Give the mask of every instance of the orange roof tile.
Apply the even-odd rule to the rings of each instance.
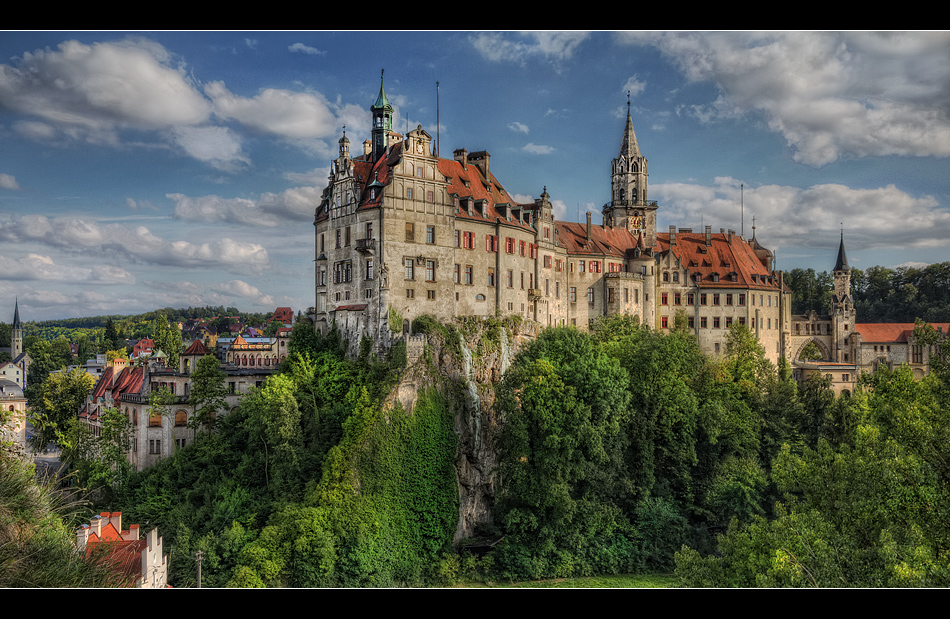
[[[872,343],[876,342],[885,343],[907,343],[908,337],[912,334],[915,327],[915,323],[860,323],[854,325],[854,330],[861,335],[863,341],[867,343]],[[944,333],[950,332],[950,323],[929,323],[936,329],[940,329]]]

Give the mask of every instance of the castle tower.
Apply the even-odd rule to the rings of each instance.
[[[19,316],[18,307],[18,299],[15,303],[15,310],[11,332],[11,350],[12,358],[15,359],[23,352],[23,331]]]
[[[648,202],[648,184],[647,161],[640,152],[633,126],[628,95],[628,113],[620,150],[618,157],[613,159],[611,170],[611,201],[605,205],[603,211],[605,225],[626,228],[632,232],[643,231],[645,243],[650,247],[654,246],[656,241],[656,214],[657,204]]]
[[[833,344],[834,361],[841,362],[854,363],[854,344],[853,340],[856,315],[850,290],[851,286],[851,270],[847,260],[843,239],[842,230],[837,260],[833,270],[834,286],[834,292],[831,303],[831,311],[835,338]]]
[[[388,146],[389,134],[392,130],[392,125],[394,108],[389,103],[386,97],[383,85],[383,77],[381,72],[381,86],[377,99],[370,109],[373,117],[372,138],[372,157],[375,162],[385,151]]]

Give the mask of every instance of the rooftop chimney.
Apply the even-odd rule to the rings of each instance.
[[[591,237],[591,213],[589,210],[586,215],[587,217],[586,231],[587,243],[590,243]]]
[[[670,241],[670,245],[675,247],[676,243],[676,228],[673,224],[669,227]]]
[[[709,247],[710,245],[711,247],[711,226],[707,225],[705,227],[705,246]]]

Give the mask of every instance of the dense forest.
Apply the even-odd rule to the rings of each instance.
[[[933,375],[917,383],[902,368],[868,377],[852,397],[837,398],[820,377],[797,386],[787,365],[772,367],[755,338],[742,325],[733,325],[724,358],[705,358],[682,323],[668,333],[647,329],[626,316],[601,321],[591,333],[557,327],[525,339],[493,391],[492,415],[480,419],[495,455],[493,509],[472,535],[501,542],[486,554],[467,551],[470,540],[458,540],[460,423],[480,414],[473,406],[471,378],[446,369],[497,353],[516,340],[517,320],[503,319],[442,325],[425,317],[414,322],[413,331],[426,333],[429,342],[419,360],[409,363],[401,343],[384,359],[373,359],[367,340],[358,359],[346,359],[337,333],[324,338],[302,325],[294,329],[289,362],[210,432],[198,431],[195,441],[143,473],[100,468],[97,510],[123,511],[124,520],[158,526],[170,553],[170,583],[184,588],[197,585],[196,551],[203,551],[202,586],[271,587],[358,586],[445,586],[468,580],[499,581],[672,570],[688,586],[950,586],[950,468],[950,371],[940,363]],[[392,394],[409,379],[417,397],[409,410]],[[921,337],[936,336],[921,325]],[[475,389],[485,400],[485,384]]]
[[[852,294],[858,319],[860,323],[893,322],[913,323],[917,317],[931,323],[940,322],[950,322],[950,262],[931,264],[921,268],[909,267],[890,268],[874,266],[864,270],[852,269],[851,276]],[[803,314],[813,310],[820,314],[828,313],[833,292],[833,275],[828,272],[817,273],[812,269],[793,269],[785,273],[785,282],[793,292],[791,309],[793,314]]]

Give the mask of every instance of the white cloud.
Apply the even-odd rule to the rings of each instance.
[[[257,201],[240,198],[223,198],[213,195],[194,198],[181,194],[166,194],[168,198],[175,201],[174,214],[176,218],[189,221],[237,223],[258,226],[274,227],[285,224],[289,221],[305,221],[312,220],[316,206],[321,196],[322,190],[315,187],[300,187],[286,190],[280,194],[264,193]]]
[[[192,127],[182,126],[176,128],[171,132],[173,141],[189,156],[209,164],[222,171],[233,172],[251,163],[243,151],[240,138],[226,127]]]
[[[485,59],[495,62],[506,61],[524,65],[529,58],[538,57],[551,63],[557,68],[560,62],[570,59],[578,48],[590,35],[586,32],[536,32],[514,33],[496,33],[482,32],[470,36],[469,41],[473,46]]]
[[[795,160],[819,167],[845,156],[950,156],[950,119],[945,112],[950,106],[950,64],[946,61],[950,46],[950,34],[945,32],[879,33],[788,32],[774,33],[675,33],[641,35],[625,34],[621,38],[631,43],[655,45],[680,68],[690,80],[716,83],[721,92],[720,98],[710,104],[687,108],[702,121],[754,111],[763,114],[770,129],[782,135],[793,149]]]
[[[0,188],[4,189],[17,190],[21,189],[13,175],[5,174],[0,173]]]
[[[154,235],[144,226],[131,226],[117,223],[105,225],[75,217],[50,218],[36,215],[11,218],[0,223],[0,240],[12,243],[39,243],[68,252],[91,256],[106,256],[138,262],[185,268],[223,268],[238,272],[259,273],[271,266],[267,251],[261,244],[235,241],[229,238],[198,244],[182,241],[170,241]]]
[[[289,51],[294,52],[298,52],[307,54],[312,55],[325,55],[326,52],[310,46],[298,42],[293,44],[288,47]]]
[[[522,123],[517,121],[513,121],[507,125],[510,130],[521,133],[528,134],[529,130],[528,126]]]
[[[860,248],[924,247],[942,247],[950,235],[950,214],[931,196],[914,197],[890,185],[874,189],[855,189],[837,184],[822,184],[806,188],[772,185],[752,187],[745,183],[743,195],[746,236],[751,236],[752,216],[756,218],[756,235],[766,246],[836,246],[839,227],[843,223],[849,243]],[[709,186],[680,183],[651,185],[651,196],[661,204],[661,216],[668,221],[698,229],[701,219],[716,230],[721,227],[739,230],[743,215],[740,211],[740,180],[722,176]],[[711,212],[719,217],[718,222],[708,218]]]
[[[94,265],[89,267],[72,265],[62,265],[54,263],[53,259],[48,256],[31,253],[21,258],[13,258],[5,256],[0,256],[0,279],[11,280],[42,280],[66,283],[89,284],[135,284],[135,277],[123,268],[110,265]]]
[[[638,75],[633,75],[623,84],[622,92],[625,93],[629,92],[631,97],[634,98],[645,90],[646,86],[646,83],[638,79]]]
[[[553,153],[555,150],[553,147],[544,145],[538,145],[531,143],[529,143],[522,147],[522,150],[529,153],[541,155],[545,155]]]
[[[270,295],[262,293],[258,288],[247,283],[241,280],[230,280],[230,281],[211,286],[211,289],[218,292],[233,297],[251,300],[254,304],[272,307],[276,305],[274,298]]]
[[[255,96],[250,98],[232,94],[220,80],[205,85],[205,93],[213,100],[215,114],[223,119],[238,121],[243,125],[256,131],[291,139],[325,138],[336,134],[340,129],[338,120],[323,97],[312,93],[301,93],[277,89],[265,89]]]
[[[10,65],[0,65],[0,106],[42,119],[44,125],[19,125],[20,134],[43,134],[53,128],[72,138],[98,143],[118,143],[118,130],[126,128],[155,129],[203,123],[209,118],[211,107],[207,100],[195,90],[182,67],[172,68],[170,55],[161,45],[143,38],[131,38],[124,41],[86,45],[74,40],[61,43],[55,51],[48,48],[25,53]]]

